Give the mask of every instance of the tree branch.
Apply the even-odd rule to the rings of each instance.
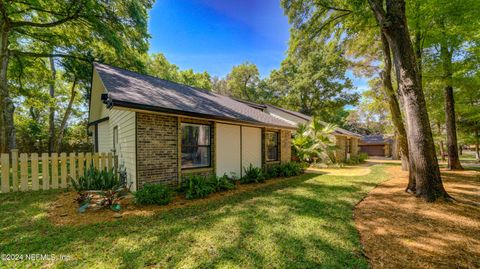
[[[71,20],[79,18],[80,11],[82,10],[83,6],[84,5],[79,5],[79,6],[75,11],[74,13],[63,18],[52,22],[46,23],[39,23],[28,21],[12,21],[11,26],[12,24],[12,28],[25,26],[38,27],[46,28],[50,27],[54,27],[62,24]],[[68,8],[70,10],[73,5]]]
[[[51,57],[56,58],[69,58],[90,62],[92,61],[92,59],[85,57],[77,56],[68,54],[56,53],[44,53],[28,52],[16,50],[9,50],[9,54],[15,56],[17,55],[22,56],[34,57],[43,58]]]

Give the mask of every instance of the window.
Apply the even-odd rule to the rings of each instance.
[[[115,126],[113,129],[113,149],[115,152],[116,148],[116,147],[118,143],[118,126]]]
[[[182,128],[181,155],[181,168],[189,168],[208,167],[212,164],[210,163],[211,157],[211,144],[210,125],[197,124],[185,123],[180,124]]]
[[[267,150],[266,159],[268,161],[277,161],[278,159],[278,151],[279,137],[279,133],[277,132],[267,132],[265,133],[266,137],[266,146]]]

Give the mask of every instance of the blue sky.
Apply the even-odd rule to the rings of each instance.
[[[289,31],[289,25],[278,0],[158,0],[150,12],[149,31],[151,35],[151,53],[160,52],[164,53],[168,60],[183,69],[192,68],[195,72],[207,71],[212,75],[223,77],[228,74],[233,66],[248,61],[257,65],[263,77],[268,76],[271,70],[279,68],[281,62],[285,57],[285,53],[288,47]],[[367,84],[362,80],[354,79],[357,87],[362,88]]]

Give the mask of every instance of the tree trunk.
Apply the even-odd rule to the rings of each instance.
[[[409,162],[410,176],[411,180],[415,180],[416,187],[415,192],[417,197],[420,197],[427,201],[432,202],[439,198],[450,198],[443,186],[435,150],[434,143],[426,106],[425,97],[422,89],[422,85],[419,83],[417,65],[411,41],[405,14],[405,2],[402,0],[386,0],[386,11],[383,9],[383,0],[369,0],[370,5],[380,26],[388,41],[390,47],[393,53],[396,74],[399,85],[399,90],[402,96],[404,102],[407,124],[407,133],[409,153]]]
[[[403,121],[398,99],[395,93],[391,79],[392,67],[390,48],[388,42],[388,41],[383,33],[381,33],[382,49],[383,54],[384,58],[384,69],[381,73],[383,88],[388,99],[390,112],[393,123],[397,137],[399,146],[399,151],[401,156],[402,162],[402,170],[408,170],[408,145],[405,127]],[[409,183],[409,190],[414,191],[414,184]]]
[[[441,156],[441,160],[444,161],[446,161],[444,148],[444,144],[443,140],[440,140],[439,143],[439,147]]]
[[[445,86],[444,90],[445,102],[445,116],[446,124],[447,144],[448,164],[448,168],[452,170],[463,170],[463,167],[461,166],[458,151],[456,128],[456,124],[454,103],[454,99],[452,83],[452,52],[448,50],[444,43],[441,47],[441,53],[443,62]]]
[[[55,103],[55,90],[56,72],[54,60],[53,56],[49,58],[50,62],[51,76],[51,80],[49,84],[49,93],[51,98],[50,102],[49,115],[49,135],[48,150],[50,154],[54,151],[55,141],[55,107],[53,103],[54,101]]]
[[[10,29],[10,22],[5,18],[0,21],[0,59],[0,152],[5,153],[12,149],[16,148],[16,136],[14,124],[14,112],[15,108],[8,88],[8,79],[7,77],[9,60],[8,45],[8,40]]]
[[[479,161],[480,161],[480,138],[479,130],[478,126],[475,130],[475,150],[476,160]]]
[[[56,146],[55,150],[58,154],[59,153],[61,149],[61,144],[63,139],[64,133],[67,123],[68,120],[71,113],[72,108],[76,94],[76,90],[75,89],[77,81],[77,78],[75,78],[72,85],[70,98],[63,118],[60,127],[58,131],[57,140],[55,144]]]

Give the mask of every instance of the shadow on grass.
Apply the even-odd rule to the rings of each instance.
[[[18,194],[8,194],[0,196],[0,248],[5,253],[50,253],[71,255],[72,260],[56,263],[64,267],[78,267],[93,266],[111,268],[121,267],[132,268],[149,266],[158,267],[248,267],[252,268],[261,267],[309,268],[313,267],[340,268],[348,267],[367,268],[367,263],[361,255],[358,236],[352,220],[353,207],[363,196],[379,182],[386,179],[382,167],[374,166],[370,176],[348,177],[307,174],[248,192],[238,194],[219,200],[160,213],[150,217],[134,217],[112,222],[73,227],[69,226],[52,226],[46,218],[45,206],[54,199],[58,191]],[[45,262],[37,261],[28,265],[35,267],[43,266]]]

